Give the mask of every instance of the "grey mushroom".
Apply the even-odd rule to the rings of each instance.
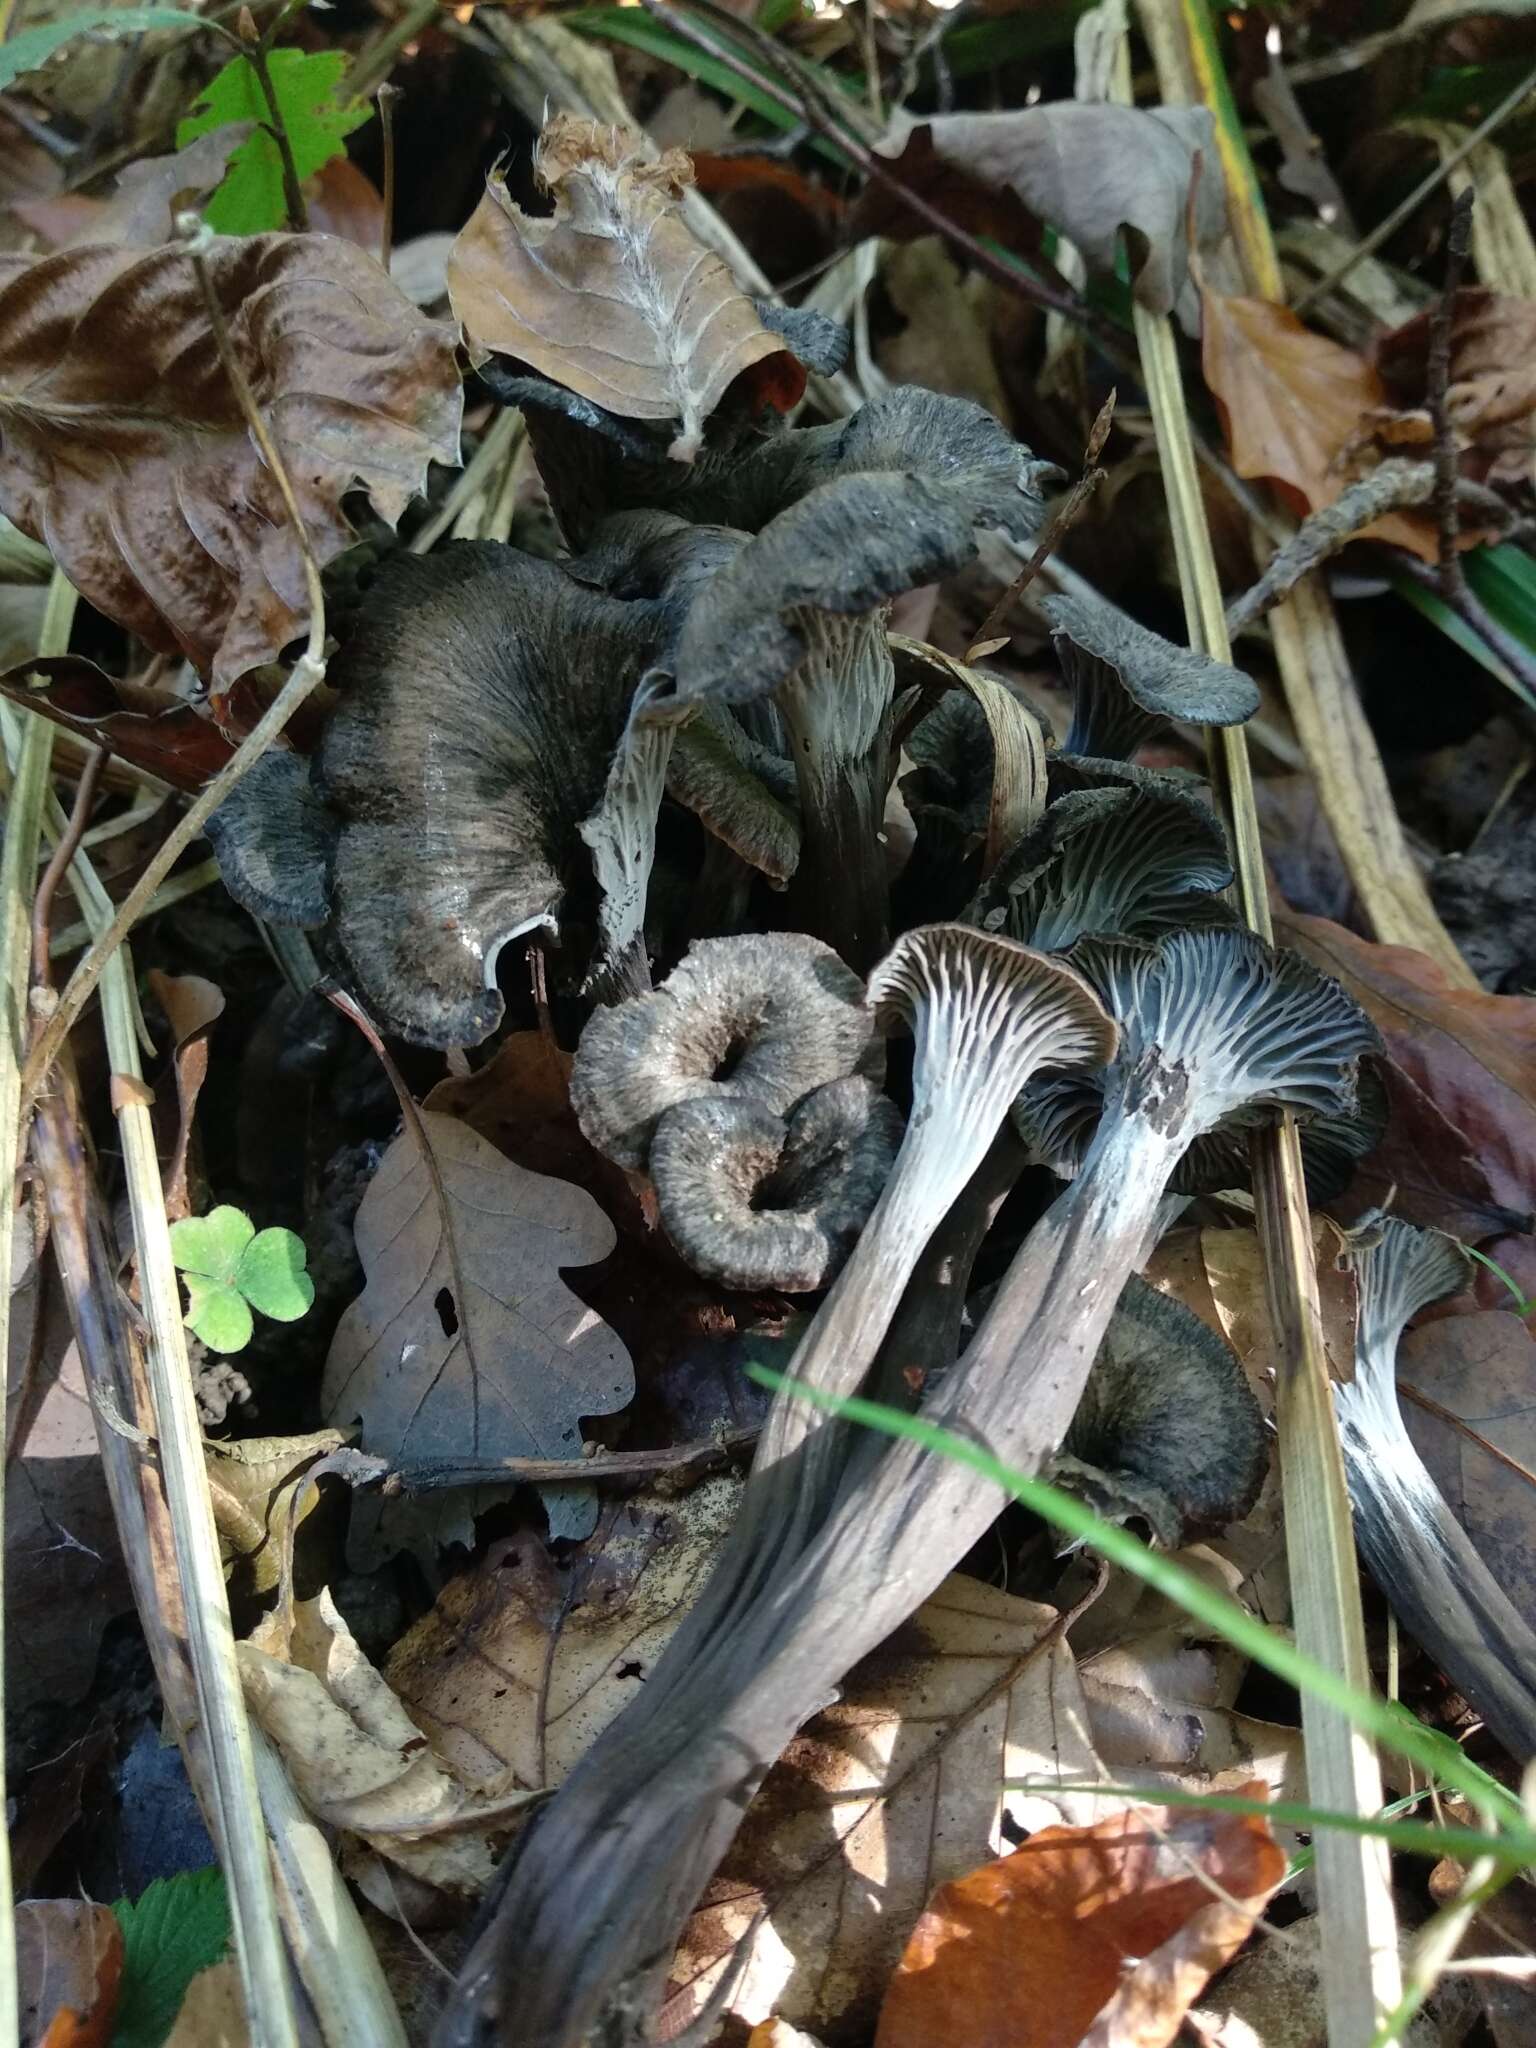
[[[823,943],[801,933],[774,933],[699,940],[656,991],[595,1012],[583,1031],[571,1074],[571,1097],[581,1128],[600,1152],[633,1171],[645,1167],[659,1120],[674,1104],[702,1099],[744,1099],[782,1116],[814,1088],[850,1075],[878,1073],[881,1057],[862,983]]]
[[[1403,1421],[1396,1385],[1396,1356],[1401,1335],[1413,1316],[1434,1301],[1467,1287],[1472,1264],[1455,1240],[1392,1218],[1373,1217],[1357,1230],[1352,1258],[1360,1289],[1354,1379],[1334,1388],[1358,1548],[1407,1631],[1422,1645],[1522,1766],[1536,1753],[1536,1635],[1494,1577],[1423,1463]]]
[[[1128,758],[1142,744],[1178,720],[1214,727],[1245,723],[1259,708],[1260,694],[1253,680],[1237,669],[1195,649],[1175,645],[1105,602],[1062,594],[1041,601],[1060,663],[1073,694],[1075,711],[1063,752],[1105,758]]]
[[[660,1117],[650,1149],[649,1166],[661,1221],[672,1243],[696,1272],[735,1288],[808,1292],[827,1286],[841,1268],[886,1183],[902,1136],[900,1111],[865,1078],[849,1077],[813,1089],[782,1119],[751,1099],[713,1097],[677,1103]]]

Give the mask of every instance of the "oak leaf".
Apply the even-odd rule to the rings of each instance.
[[[1016,1851],[940,1888],[916,1928],[883,2005],[875,2048],[930,2048],[962,2038],[972,2048],[1160,2048],[1178,2035],[1186,2012],[1213,1972],[1231,1959],[1251,1931],[1263,1903],[1285,1875],[1286,1859],[1260,1817],[1149,1807],[1123,1812],[1093,1826],[1044,1828]],[[1263,1784],[1246,1787],[1249,1796],[1264,1797]]]
[[[89,601],[160,653],[184,655],[222,691],[247,670],[275,658],[306,624],[308,604],[298,543],[218,357],[193,263],[181,247],[140,250],[86,246],[36,260],[0,255],[0,506],[22,531],[48,544],[59,566]],[[391,524],[426,482],[429,462],[457,463],[462,398],[452,327],[425,319],[370,257],[340,239],[311,235],[269,235],[215,242],[206,258],[236,356],[288,467],[311,546],[323,565],[353,541],[341,500],[358,486]]]
[[[1288,308],[1264,299],[1219,294],[1203,291],[1202,359],[1205,379],[1222,417],[1234,469],[1240,477],[1269,479],[1296,512],[1303,515],[1332,504],[1355,476],[1350,460],[1369,445],[1373,417],[1385,404],[1386,392],[1379,372],[1360,354],[1306,328]],[[1425,560],[1436,560],[1438,545],[1434,521],[1426,515],[1396,510],[1375,521],[1361,534],[1405,547]]]
[[[419,1118],[433,1157],[426,1161],[412,1133],[403,1132],[386,1153],[361,1203],[353,1229],[368,1285],[340,1320],[327,1360],[322,1396],[324,1420],[343,1428],[361,1421],[360,1448],[398,1464],[533,1457],[572,1459],[572,1481],[580,1483],[580,1417],[610,1413],[627,1405],[635,1388],[630,1355],[616,1333],[566,1287],[560,1269],[590,1265],[612,1251],[616,1232],[591,1196],[565,1181],[521,1169],[463,1123],[428,1110]],[[420,1528],[419,1510],[369,1496],[355,1503],[350,1542],[359,1569],[400,1546],[387,1532]],[[558,1534],[582,1536],[596,1512],[587,1489],[545,1492]],[[458,1493],[455,1507],[432,1530],[437,1541],[471,1540],[473,1503]]]
[[[804,391],[805,372],[734,282],[722,261],[695,239],[676,204],[693,178],[689,158],[678,149],[647,159],[640,137],[563,114],[544,129],[534,166],[538,181],[555,197],[552,216],[524,215],[498,172],[451,250],[446,271],[451,305],[475,351],[504,353],[621,418],[677,423],[671,456],[690,462],[698,452],[705,423],[737,376],[752,372],[755,397],[787,411]]]

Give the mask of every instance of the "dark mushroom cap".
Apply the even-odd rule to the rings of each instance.
[[[1106,1101],[1119,1113],[1156,1103],[1159,1123],[1189,1145],[1222,1125],[1249,1128],[1270,1122],[1285,1107],[1302,1119],[1356,1115],[1359,1063],[1380,1046],[1375,1028],[1341,986],[1294,953],[1272,949],[1251,933],[1233,926],[1171,933],[1154,945],[1123,939],[1081,940],[1068,955],[1120,1024],[1120,1053],[1105,1074],[1041,1078],[1015,1104],[1015,1122],[1034,1155],[1060,1172],[1074,1173]]]
[[[224,884],[235,901],[256,917],[281,925],[315,928],[327,922],[330,906],[330,871],[339,825],[317,788],[310,761],[279,745],[262,755],[221,805],[210,814],[205,830],[216,855]]]
[[[696,1099],[746,1099],[781,1116],[814,1088],[854,1073],[878,1073],[880,1055],[860,981],[826,944],[802,934],[776,933],[700,940],[657,991],[594,1013],[583,1031],[571,1074],[571,1098],[584,1134],[603,1154],[630,1169],[644,1168],[659,1118],[674,1104]]]
[[[638,682],[663,650],[668,616],[664,605],[620,602],[581,587],[557,566],[493,543],[459,543],[429,557],[395,557],[371,592],[358,629],[331,668],[344,697],[324,737],[318,779],[341,824],[333,868],[335,933],[371,1009],[407,1036],[431,1045],[476,1044],[495,1028],[503,1009],[492,980],[499,945],[517,932],[556,924],[570,878],[590,874],[578,828],[601,804]]]
[[[965,690],[949,689],[911,729],[904,746],[915,766],[899,780],[903,798],[918,828],[934,819],[965,839],[979,838],[987,829],[990,812],[995,755],[991,733],[979,701]]]
[[[1074,715],[1064,752],[1109,758],[1128,757],[1147,739],[1177,720],[1228,727],[1250,719],[1260,706],[1258,687],[1242,672],[1199,651],[1175,645],[1112,606],[1076,596],[1055,595],[1041,602],[1061,664],[1074,695]]]
[[[888,1178],[902,1134],[901,1112],[866,1079],[850,1076],[813,1089],[783,1119],[753,1100],[716,1096],[677,1103],[661,1116],[650,1146],[649,1163],[662,1224],[673,1244],[697,1273],[735,1288],[808,1292],[829,1284],[843,1264]]]
[[[1231,884],[1232,873],[1224,831],[1211,808],[1175,783],[1159,778],[1131,785],[1086,789],[1056,798],[1036,825],[1000,860],[968,915],[986,930],[998,931],[1047,951],[1064,949],[1091,933],[1149,938],[1204,918],[1212,898]]]
[[[691,499],[687,510],[751,531],[755,537],[697,591],[676,645],[675,664],[679,696],[746,700],[778,688],[807,654],[808,616],[854,617],[876,613],[888,599],[956,570],[975,555],[978,529],[999,526],[1022,540],[1034,531],[1040,519],[1039,466],[980,406],[926,392],[898,388],[837,427],[835,441],[811,440],[820,430],[808,430],[792,460],[779,463],[766,494],[754,463],[721,480],[707,511]]]
[[[1109,1480],[1105,1495],[1147,1518],[1159,1540],[1171,1547],[1230,1525],[1250,1510],[1262,1486],[1269,1456],[1262,1412],[1235,1353],[1185,1304],[1134,1277],[1122,1293],[1064,1444],[1065,1469],[1051,1475],[1081,1491],[1091,1475]]]

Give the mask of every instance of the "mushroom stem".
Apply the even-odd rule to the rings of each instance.
[[[894,671],[882,611],[844,617],[806,608],[796,618],[806,655],[773,696],[789,732],[800,795],[802,854],[788,893],[789,910],[799,926],[830,944],[857,973],[866,973],[885,950],[889,908],[889,889],[883,827],[888,777],[888,736],[894,693]]]
[[[1466,1260],[1448,1240],[1389,1218],[1378,1244],[1356,1254],[1361,1300],[1354,1380],[1334,1387],[1358,1550],[1407,1631],[1435,1660],[1521,1765],[1536,1754],[1536,1633],[1512,1604],[1435,1484],[1405,1427],[1396,1392],[1395,1361],[1402,1328],[1417,1309],[1465,1284]]]
[[[652,986],[644,930],[648,885],[654,861],[657,819],[675,735],[675,723],[650,721],[644,714],[647,695],[643,682],[627,727],[614,754],[602,801],[577,829],[590,850],[601,897],[599,916],[600,953],[587,984],[603,1003],[612,1003],[649,992]]]

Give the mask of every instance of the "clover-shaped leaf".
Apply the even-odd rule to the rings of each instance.
[[[273,1227],[257,1232],[249,1216],[231,1205],[221,1205],[204,1217],[186,1219],[171,1226],[172,1254],[185,1282],[189,1303],[186,1324],[213,1351],[230,1354],[246,1347],[253,1333],[252,1308],[277,1321],[293,1321],[303,1316],[314,1300],[314,1284],[305,1270],[306,1252],[302,1240],[288,1229]]]

